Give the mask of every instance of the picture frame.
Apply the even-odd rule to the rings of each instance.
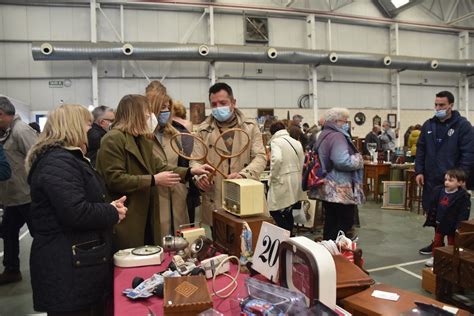
[[[375,125],[381,126],[382,120],[381,122],[381,117],[380,117],[377,115],[375,115],[372,120],[373,122],[373,126],[377,126]]]
[[[197,125],[201,123],[205,120],[206,117],[205,112],[205,103],[201,102],[190,102],[190,119],[193,124]]]
[[[382,181],[383,185],[383,203],[382,208],[387,209],[392,209],[405,210],[406,188],[406,181]]]
[[[392,128],[396,128],[397,126],[397,114],[387,114],[387,121],[390,122],[390,127]]]

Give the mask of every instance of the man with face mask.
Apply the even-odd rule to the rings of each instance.
[[[114,121],[115,117],[114,111],[112,108],[104,106],[97,106],[92,112],[93,117],[94,121],[92,125],[87,134],[88,136],[88,148],[86,156],[90,159],[92,166],[95,167],[96,163],[97,151],[99,150],[102,137],[110,130],[111,126]]]
[[[214,145],[217,139],[222,133],[231,128],[241,128],[250,136],[250,143],[248,147],[240,156],[230,159],[224,161],[219,168],[224,174],[227,174],[229,179],[246,178],[258,180],[261,172],[265,169],[267,162],[261,134],[257,122],[253,119],[246,118],[242,112],[236,108],[236,99],[234,98],[232,88],[225,83],[217,83],[209,89],[209,97],[212,113],[198,128],[197,134],[201,137],[209,148]],[[221,207],[221,189],[223,177],[218,173],[214,176],[212,184],[209,182],[207,176],[202,177],[196,182],[199,189],[203,191],[202,198],[201,212],[202,222],[208,225],[212,225],[212,211]],[[238,139],[229,137],[228,139],[224,139],[225,144],[230,152],[239,152],[242,145]],[[220,162],[220,156],[213,150],[209,150],[208,159],[211,164],[216,165]],[[193,167],[200,164],[198,161],[191,161],[189,166]]]
[[[443,91],[436,94],[434,106],[435,110],[435,115],[423,124],[417,144],[415,165],[416,181],[419,186],[423,186],[422,204],[424,211],[428,210],[433,188],[444,183],[444,176],[447,170],[458,168],[462,169],[468,174],[474,163],[474,136],[471,124],[455,110],[453,110],[454,102],[454,97],[452,93],[448,91]],[[432,244],[419,250],[421,254],[432,255]]]

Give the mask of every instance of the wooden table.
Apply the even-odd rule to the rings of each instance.
[[[387,316],[394,315],[398,316],[402,313],[406,312],[416,307],[415,302],[420,302],[428,304],[433,304],[442,307],[446,304],[424,296],[382,284],[378,284],[364,291],[348,297],[342,300],[343,308],[355,316],[366,315],[371,316],[380,315]],[[399,301],[392,301],[376,298],[371,296],[374,290],[378,290],[396,293],[400,295]],[[470,315],[468,312],[460,309],[456,315]]]
[[[391,163],[380,163],[364,162],[364,183],[365,193],[367,197],[369,192],[367,185],[367,180],[371,178],[370,182],[371,192],[373,192],[375,201],[378,201],[380,193],[380,189],[381,177],[384,176],[390,177],[390,169]]]

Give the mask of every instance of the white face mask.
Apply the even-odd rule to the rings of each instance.
[[[158,125],[158,121],[155,115],[153,114],[151,114],[150,117],[147,122],[149,132],[152,133],[154,133],[155,130]]]

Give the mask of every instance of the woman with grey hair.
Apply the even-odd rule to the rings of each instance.
[[[325,120],[324,128],[312,150],[317,149],[321,165],[326,174],[324,183],[308,192],[308,197],[321,200],[325,211],[325,219],[323,237],[326,241],[330,239],[335,240],[340,229],[347,234],[353,225],[355,206],[364,202],[363,186],[363,158],[351,141],[349,134],[349,126],[348,122],[349,112],[346,108],[331,108],[325,114]]]

